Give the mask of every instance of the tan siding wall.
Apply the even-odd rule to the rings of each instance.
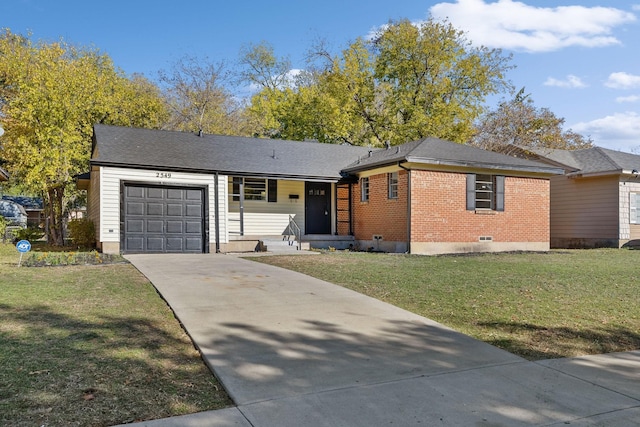
[[[258,201],[244,200],[244,236],[253,236],[281,235],[285,232],[289,222],[289,215],[292,215],[304,235],[305,219],[305,183],[301,181],[291,181],[279,180],[277,184],[277,202]],[[231,238],[240,236],[240,223],[239,202],[231,200],[230,195],[227,199],[229,203],[229,234]],[[289,199],[290,194],[297,194],[299,199]],[[231,189],[228,194],[232,193]]]
[[[209,222],[210,230],[210,245],[215,244],[215,232],[214,175],[171,172],[171,178],[157,178],[157,171],[150,171],[120,168],[101,167],[100,177],[101,206],[99,224],[99,235],[100,242],[120,243],[120,198],[121,182],[135,182],[162,185],[181,185],[208,186],[208,197]],[[220,199],[219,203],[220,217],[220,238],[222,244],[228,242],[226,210],[227,206],[227,176],[220,176],[218,186]]]
[[[618,189],[619,183],[618,177],[579,178],[568,178],[564,176],[559,176],[551,178],[551,235],[552,243],[562,239],[569,243],[569,239],[575,239],[575,243],[582,239],[612,239],[617,240],[619,236],[619,218],[620,214]]]

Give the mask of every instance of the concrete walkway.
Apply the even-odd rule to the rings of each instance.
[[[317,426],[505,426],[528,425],[555,426],[636,426],[640,424],[640,351],[599,356],[531,362],[456,332],[430,320],[338,286],[300,274],[227,255],[128,255],[128,259],[151,281],[172,308],[202,353],[207,363],[229,392],[238,407],[137,424],[151,427],[250,426],[258,427]]]

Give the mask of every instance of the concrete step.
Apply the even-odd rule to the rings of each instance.
[[[276,238],[272,239],[261,239],[265,247],[267,252],[281,253],[294,252],[298,251],[298,242],[294,240],[286,240]],[[301,246],[303,250],[309,250],[310,246],[308,242],[302,242]]]

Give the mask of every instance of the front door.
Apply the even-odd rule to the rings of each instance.
[[[331,184],[318,182],[305,182],[305,207],[306,213],[305,230],[305,234],[331,234]]]

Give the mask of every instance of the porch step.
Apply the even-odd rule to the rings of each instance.
[[[288,241],[286,236],[283,236],[279,238],[265,238],[261,239],[267,252],[282,253],[294,253],[298,251],[298,242],[292,239]],[[302,250],[309,250],[310,246],[308,242],[302,242],[300,246],[301,246]]]

